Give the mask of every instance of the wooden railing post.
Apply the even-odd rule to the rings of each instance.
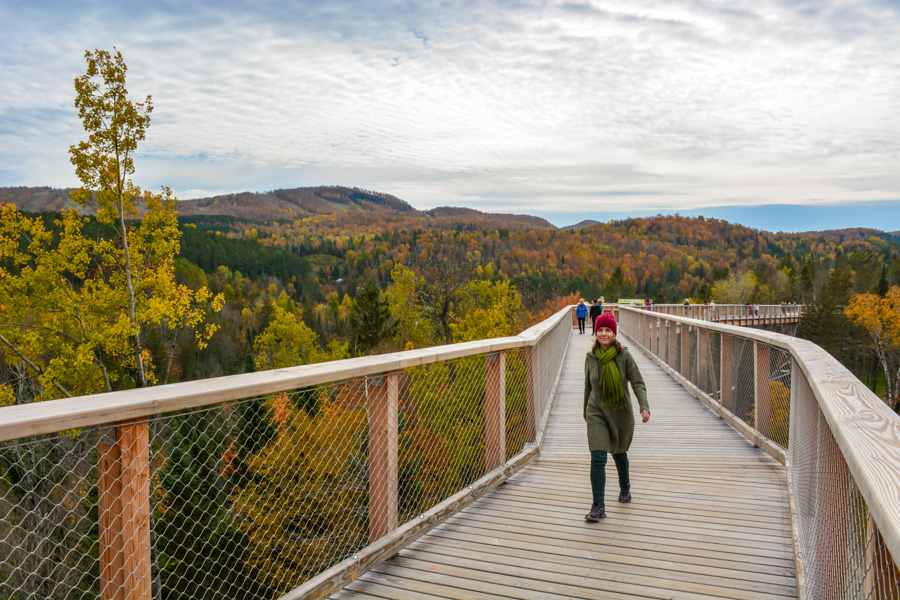
[[[373,543],[397,527],[398,522],[398,376],[395,372],[385,375],[375,375],[367,377],[366,384],[368,400],[369,441],[369,542]]]
[[[733,336],[724,334],[721,336],[720,383],[720,401],[724,409],[734,413],[733,390]]]
[[[537,343],[526,352],[526,379],[525,383],[526,387],[526,443],[534,443],[536,440],[536,416],[535,397],[537,393],[536,380],[537,362]]]
[[[677,370],[678,364],[678,330],[681,326],[674,321],[668,319],[667,324],[668,348],[668,353],[666,363],[672,368]]]
[[[505,352],[496,352],[485,355],[485,373],[486,377],[485,392],[485,463],[486,473],[491,471],[505,462],[505,398],[506,394],[505,385]]]
[[[98,443],[98,476],[99,544],[101,599],[106,600],[150,600],[152,592],[150,530],[149,425],[147,420],[122,422],[114,426],[101,427]]]
[[[709,335],[706,329],[698,328],[698,339],[697,350],[698,354],[697,361],[697,376],[696,385],[704,391],[708,393],[711,388],[709,384]]]
[[[690,325],[682,323],[681,326],[681,352],[680,367],[679,371],[682,376],[690,381]]]
[[[771,420],[771,407],[770,372],[769,347],[761,344],[754,340],[754,417],[755,427],[765,438],[770,438]]]

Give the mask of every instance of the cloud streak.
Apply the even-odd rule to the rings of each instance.
[[[138,165],[139,183],[149,187],[168,183],[183,195],[335,183],[387,191],[421,208],[447,204],[535,214],[571,212],[573,222],[605,210],[693,210],[705,207],[757,204],[834,204],[899,199],[900,119],[900,58],[894,49],[900,36],[900,10],[887,2],[645,2],[405,3],[401,2],[41,3],[26,7],[0,0],[0,124],[0,185],[74,185],[66,151],[82,136],[72,103],[72,79],[82,71],[85,48],[119,46],[129,66],[129,89],[137,99],[152,92],[156,110]]]

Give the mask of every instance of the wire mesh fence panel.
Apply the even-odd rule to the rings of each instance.
[[[714,401],[721,402],[721,395],[720,391],[721,381],[721,333],[707,330],[703,330],[700,335],[705,337],[705,341],[702,345],[704,349],[701,354],[705,368],[701,371],[705,374],[701,381],[703,391],[707,393]]]
[[[161,586],[162,598],[273,598],[368,544],[368,400],[372,389],[365,377],[155,418],[152,425],[152,497],[156,556],[154,582]]]
[[[667,319],[664,324],[665,328],[665,332],[664,336],[665,340],[661,346],[661,352],[660,357],[667,366],[672,366],[673,356],[670,349],[676,342],[674,341],[675,337],[675,322]]]
[[[529,349],[514,349],[506,352],[505,391],[505,459],[509,460],[524,449],[527,438],[528,398],[528,377],[527,362],[529,355]]]
[[[100,589],[98,553],[97,492],[97,433],[95,428],[86,428],[59,435],[25,439],[0,445],[0,465],[3,475],[0,482],[0,599],[19,600],[40,598],[49,600],[98,598]]]
[[[754,410],[755,375],[754,364],[754,341],[734,336],[732,342],[732,363],[731,367],[732,373],[731,380],[733,388],[732,397],[733,413],[739,418],[751,426],[755,427]]]
[[[699,387],[699,366],[700,358],[699,353],[700,349],[699,344],[699,329],[696,327],[691,327],[688,333],[689,358],[687,374],[688,380],[695,385]]]
[[[806,378],[793,363],[792,368],[792,393],[791,420],[805,425],[791,428],[789,449],[796,524],[799,535],[800,557],[803,568],[807,598],[840,599],[867,599],[900,598],[900,573],[870,514],[865,501],[853,478]]]
[[[864,589],[872,593],[866,597],[876,600],[895,600],[900,598],[900,569],[894,560],[881,534],[876,527],[873,519],[869,515],[868,520],[869,525],[866,550],[871,566],[866,573],[866,584]]]
[[[530,351],[530,361],[532,372],[538,374],[534,379],[535,390],[533,390],[536,432],[543,428],[552,394],[552,390],[560,371],[568,346],[571,328],[557,325],[544,336],[538,342]]]
[[[791,373],[793,366],[792,358],[789,352],[783,349],[775,347],[769,347],[768,386],[770,409],[770,425],[768,437],[779,446],[786,449],[789,445],[790,412],[791,392]]]
[[[408,430],[401,433],[400,467],[401,471],[401,523],[413,518],[483,476],[486,470],[485,451],[485,357],[481,355],[415,368],[408,371],[411,380],[410,401],[404,408],[409,422]]]

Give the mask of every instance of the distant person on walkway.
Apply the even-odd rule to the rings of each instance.
[[[588,309],[584,302],[584,299],[580,299],[578,304],[576,308],[576,315],[578,322],[579,334],[585,334],[585,320],[588,315]]]
[[[755,303],[754,306],[754,315],[757,317],[759,317],[760,309],[760,305],[757,303]]]
[[[588,442],[591,458],[590,476],[593,500],[590,510],[584,519],[590,522],[597,522],[606,516],[605,505],[606,466],[608,459],[608,454],[612,454],[617,470],[620,490],[618,501],[626,504],[632,500],[627,452],[633,438],[635,422],[628,386],[629,381],[638,400],[642,422],[647,423],[650,417],[645,384],[634,359],[616,338],[617,325],[612,313],[605,313],[598,317],[595,324],[595,341],[591,350],[587,355],[585,364],[584,417],[587,427]]]
[[[596,298],[592,303],[589,312],[589,319],[592,324],[592,334],[595,334],[595,330],[594,330],[596,318],[603,312],[602,306]]]
[[[716,305],[715,303],[712,299],[709,303],[709,318],[714,321],[717,320],[717,314]]]

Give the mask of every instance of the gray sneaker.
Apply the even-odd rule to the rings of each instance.
[[[605,506],[600,504],[596,502],[593,502],[589,513],[585,516],[585,520],[589,522],[597,522],[601,519],[606,518]]]
[[[617,500],[621,503],[627,503],[631,502],[632,498],[630,491],[631,488],[630,483],[620,488],[620,494]]]

